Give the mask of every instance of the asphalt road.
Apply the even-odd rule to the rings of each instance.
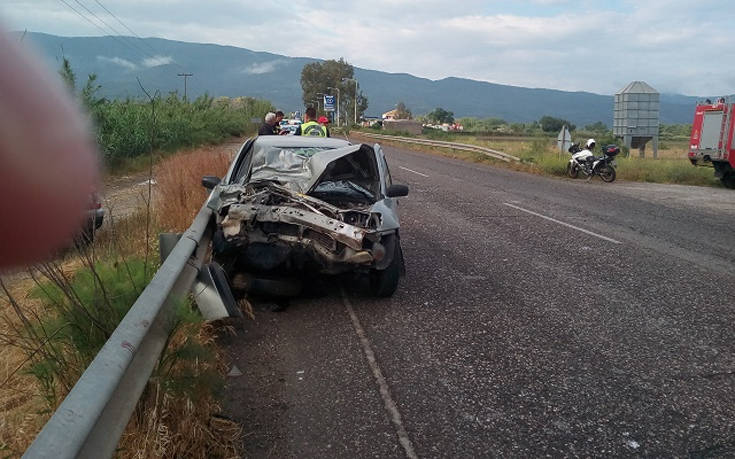
[[[410,195],[401,200],[402,237],[407,273],[393,299],[373,299],[348,281],[334,282],[325,296],[297,299],[282,313],[259,311],[241,332],[227,340],[227,352],[243,375],[228,378],[224,403],[228,415],[244,424],[244,450],[249,457],[406,457],[671,456],[718,457],[735,455],[735,195],[727,190],[546,178],[389,147],[385,149],[395,182],[409,183]]]

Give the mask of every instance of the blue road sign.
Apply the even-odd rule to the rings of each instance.
[[[324,95],[324,101],[323,105],[324,107],[324,111],[328,112],[332,112],[335,111],[335,96],[329,95]]]

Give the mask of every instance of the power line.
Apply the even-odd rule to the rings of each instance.
[[[103,4],[98,0],[94,0],[105,12],[111,16],[129,32],[139,39],[141,43],[149,49],[154,53],[158,55],[162,54],[151,45],[143,38],[126,24],[116,15]],[[183,66],[174,61],[172,63],[181,69],[185,70]]]
[[[80,12],[65,0],[58,0],[61,2],[73,11],[80,17],[88,22],[98,29],[105,35],[109,35],[110,33],[96,23]],[[120,39],[118,36],[110,35],[110,36],[125,46],[130,47],[130,45]],[[136,49],[131,48],[138,52],[141,52]]]
[[[91,10],[84,4],[79,0],[73,0],[80,6],[100,22],[115,33],[121,40],[125,41],[123,34],[116,29],[110,25]],[[129,45],[143,55],[152,58],[156,57],[149,54],[145,51],[135,45],[134,43],[130,42]]]
[[[108,35],[123,45],[145,57],[155,59],[156,55],[151,55],[137,47],[123,40],[124,36],[118,31],[103,20],[78,0],[73,0],[96,19],[113,31],[116,35],[109,35],[108,31],[93,21],[65,0],[59,0],[80,17],[91,24],[105,35]],[[110,14],[128,30],[141,40],[142,43],[150,47],[139,35],[134,32],[97,0],[94,1],[104,9],[104,10]],[[185,82],[185,99],[186,97],[186,79],[193,74],[180,74],[177,76],[184,76]],[[172,63],[183,70],[187,70],[184,67],[172,60]],[[159,54],[154,48],[153,50],[154,54]]]
[[[159,53],[150,45],[144,41],[144,39],[129,27],[116,15],[105,6],[98,0],[94,0],[101,8],[111,16],[129,32],[139,39],[146,46],[154,52]]]
[[[123,35],[118,31],[112,27],[105,21],[100,18],[84,4],[79,0],[74,0],[75,2],[95,18],[111,30],[118,36]]]

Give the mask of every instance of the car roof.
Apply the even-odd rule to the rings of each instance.
[[[256,148],[269,147],[312,147],[339,148],[351,145],[350,142],[343,139],[319,137],[301,136],[259,136],[255,138],[253,146]]]

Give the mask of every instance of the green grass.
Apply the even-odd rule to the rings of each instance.
[[[705,186],[719,186],[719,182],[714,176],[712,168],[692,166],[688,160],[670,159],[642,159],[632,157],[616,159],[618,178],[625,180],[641,182],[664,183]]]
[[[36,378],[49,409],[53,410],[98,353],[153,276],[156,267],[146,265],[142,259],[134,258],[117,260],[91,262],[86,258],[85,265],[70,276],[55,262],[44,263],[41,268],[45,280],[38,279],[29,296],[41,301],[43,314],[37,314],[16,310],[23,325],[15,331],[19,345],[28,353],[28,363],[25,371]],[[202,316],[184,299],[175,302],[173,344],[166,348],[152,377],[170,395],[187,399],[199,399],[218,392],[223,386],[224,381],[217,367],[213,343],[201,340]]]
[[[80,269],[71,276],[65,274],[62,267],[53,261],[42,265],[41,271],[47,280],[39,280],[30,293],[31,297],[40,300],[43,305],[43,314],[27,316],[21,321],[25,326],[18,332],[23,338],[26,349],[34,349],[29,354],[29,366],[26,370],[39,381],[43,396],[49,404],[49,408],[54,409],[60,395],[68,391],[110,336],[150,279],[153,268],[147,268],[141,259],[132,259],[125,262],[96,262]]]
[[[270,102],[249,97],[228,98],[224,97],[216,99],[206,94],[190,101],[173,92],[164,97],[157,93],[149,98],[138,99],[112,100],[97,95],[102,85],[97,85],[97,75],[90,74],[85,85],[77,89],[76,77],[68,60],[64,58],[60,74],[70,91],[90,115],[94,125],[94,133],[105,164],[111,170],[136,168],[136,158],[155,152],[170,152],[181,148],[220,143],[227,138],[255,131],[259,122],[267,112],[275,110]]]
[[[173,93],[165,98],[157,97],[152,102],[128,99],[123,101],[107,101],[90,107],[92,118],[95,123],[97,139],[105,163],[112,169],[135,163],[135,159],[154,151],[170,152],[181,148],[218,143],[230,137],[254,132],[256,127],[251,120],[255,118],[261,119],[265,113],[273,109],[270,102],[249,98],[215,100],[208,96],[202,96],[190,103]]]
[[[502,138],[482,139],[475,136],[461,135],[439,131],[435,131],[420,137],[463,143],[491,148],[520,157],[522,162],[510,164],[494,160],[483,155],[446,148],[428,147],[415,145],[410,148],[437,153],[474,162],[485,162],[524,171],[562,177],[566,175],[566,166],[570,156],[567,152],[561,154],[556,150],[555,139],[548,137],[531,137],[523,141],[509,141]],[[720,182],[714,176],[712,168],[692,166],[688,159],[677,151],[663,151],[661,147],[659,160],[651,158],[652,153],[649,148],[647,152],[648,158],[637,158],[637,150],[632,151],[629,157],[625,157],[622,152],[616,159],[617,179],[639,182],[664,183],[703,186],[720,186]],[[672,150],[682,148],[679,142],[669,142],[673,145],[663,145]]]

